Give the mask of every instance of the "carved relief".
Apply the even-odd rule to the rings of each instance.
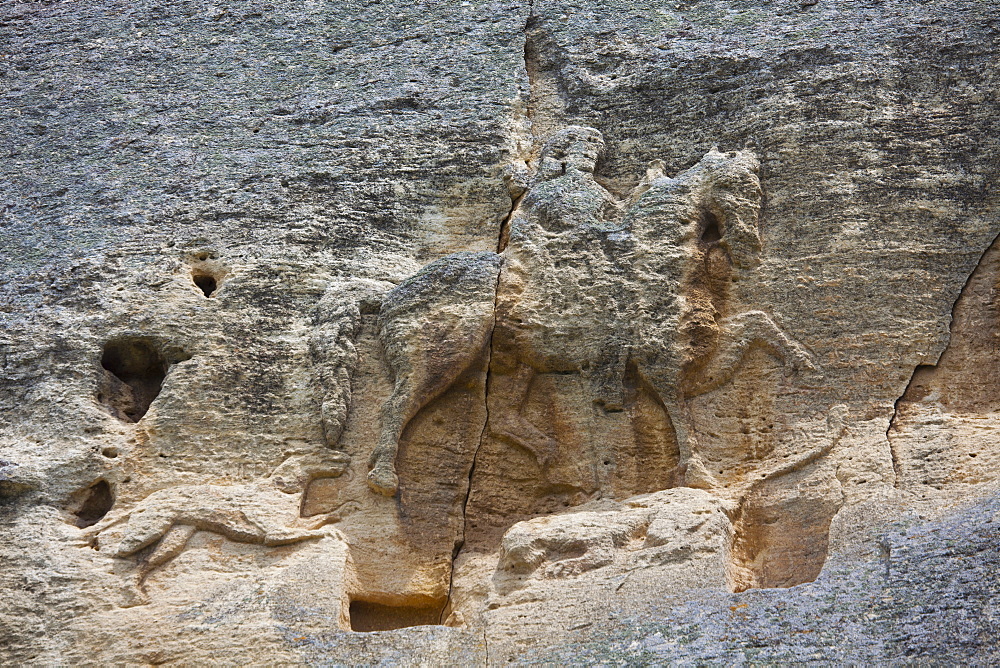
[[[132,507],[114,511],[85,531],[84,538],[92,547],[120,559],[128,558],[148,550],[139,561],[136,585],[141,590],[146,577],[154,570],[178,556],[195,533],[201,531],[217,533],[233,541],[272,547],[333,535],[323,526],[340,518],[334,513],[305,518],[300,517],[301,493],[309,481],[317,477],[337,477],[346,469],[349,459],[343,455],[333,454],[325,457],[305,456],[291,457],[266,478],[246,485],[181,485],[154,492]]]
[[[157,491],[127,509],[114,508],[85,533],[93,546],[120,559],[136,559],[138,590],[152,571],[180,555],[197,531],[213,532],[233,541],[269,547],[318,539],[338,532],[324,525],[347,518],[342,526],[357,553],[352,617],[358,629],[382,628],[385,606],[420,607],[419,620],[446,614],[456,556],[464,548],[500,553],[503,578],[569,578],[616,563],[626,569],[689,559],[696,538],[721,555],[723,527],[729,530],[732,587],[792,585],[823,564],[808,554],[808,566],[772,576],[763,564],[776,538],[756,532],[757,517],[788,501],[774,480],[808,468],[834,446],[840,431],[824,446],[778,468],[754,452],[755,482],[731,490],[710,471],[698,439],[696,399],[727,386],[752,352],[764,350],[789,374],[819,371],[806,350],[733,287],[758,265],[761,248],[758,226],[762,196],[756,159],[748,153],[710,151],[692,168],[670,178],[656,162],[629,196],[621,198],[602,185],[595,174],[604,139],[596,129],[572,126],[554,134],[545,144],[533,169],[510,178],[516,202],[496,252],[458,252],[432,263],[386,292],[377,281],[332,282],[314,312],[307,343],[324,447],[321,453],[292,456],[267,478],[243,485],[183,485]],[[369,363],[361,385],[383,397],[375,436],[347,431],[355,392],[355,371]],[[628,507],[553,520],[536,518],[610,496],[630,499]],[[814,523],[789,530],[825,541],[832,506],[824,494]],[[326,504],[303,497],[317,478],[336,478]],[[342,476],[355,452],[375,440],[363,474]],[[407,573],[379,575],[393,558],[411,560]],[[685,487],[682,504],[669,505],[671,487]],[[360,525],[388,522],[384,537]],[[365,486],[382,496],[359,494]]]
[[[711,489],[717,483],[703,465],[692,426],[689,401],[728,382],[751,346],[764,346],[778,356],[791,370],[816,369],[805,350],[779,329],[768,314],[755,310],[740,311],[730,295],[732,283],[757,265],[761,245],[757,228],[762,196],[756,158],[745,152],[720,153],[712,149],[698,164],[674,178],[665,177],[659,164],[654,163],[633,196],[635,201],[625,218],[638,239],[635,268],[639,276],[636,345],[631,353],[641,375],[662,401],[675,430],[687,485]]]
[[[770,396],[775,379],[748,380],[747,359],[767,358],[788,377],[805,372],[812,381],[822,373],[807,350],[779,327],[771,315],[754,307],[739,288],[759,263],[761,244],[758,227],[762,197],[757,161],[750,153],[709,151],[696,165],[671,178],[657,161],[628,197],[620,198],[599,183],[594,173],[604,144],[600,133],[592,128],[570,127],[554,134],[542,149],[534,171],[509,175],[515,204],[501,238],[499,253],[458,253],[436,261],[389,292],[382,300],[378,334],[394,382],[382,409],[378,440],[369,460],[369,488],[389,497],[398,495],[400,442],[423,443],[407,426],[459,384],[483,392],[479,374],[485,370],[486,421],[475,450],[453,445],[456,463],[433,469],[469,477],[449,496],[432,491],[455,481],[432,483],[421,475],[399,499],[402,515],[434,524],[432,513],[413,511],[417,498],[445,503],[438,528],[427,526],[420,531],[474,550],[504,549],[512,565],[522,551],[508,529],[519,520],[545,515],[609,494],[621,497],[678,486],[699,487],[731,502],[730,586],[785,586],[812,579],[824,562],[829,521],[840,505],[839,483],[817,461],[840,439],[840,426],[823,435],[782,443],[786,464],[775,465],[774,446],[714,433],[708,454],[699,443],[699,419],[710,425],[704,408],[741,402],[738,396],[723,391],[739,373],[751,395]],[[577,540],[553,535],[532,538],[530,552],[559,554],[545,573],[573,573],[599,567],[633,534],[625,533]],[[765,514],[792,539],[816,547],[796,565],[774,561],[784,545],[782,535],[763,535],[756,520]],[[785,475],[823,480],[821,493],[796,500],[786,494]],[[720,471],[719,438],[753,450],[737,454],[737,469]],[[454,396],[431,412],[439,422],[444,405],[458,406],[475,397]],[[792,520],[803,507],[814,520],[798,527]],[[776,411],[773,399],[746,410]],[[465,518],[457,528],[444,515]]]
[[[369,462],[369,484],[374,491],[391,496],[397,492],[396,456],[400,437],[409,421],[426,405],[450,387],[458,377],[486,352],[494,321],[494,305],[500,260],[494,253],[458,253],[433,263],[388,293],[384,299],[379,315],[379,334],[387,361],[394,375],[393,391],[381,410],[381,432]]]
[[[544,517],[518,523],[505,533],[501,545],[498,572],[510,578],[507,586],[514,587],[527,578],[561,579],[575,577],[620,561],[625,570],[644,565],[683,561],[721,551],[728,524],[723,513],[723,504],[703,491],[681,489],[630,498],[625,507],[609,511],[574,512],[570,514]]]
[[[313,367],[314,386],[320,395],[319,402],[323,435],[328,447],[337,449],[347,421],[352,395],[352,381],[358,360],[355,344],[361,317],[361,305],[371,298],[367,293],[372,289],[363,284],[333,284],[323,295],[313,315],[314,325],[309,337],[309,352]]]
[[[654,164],[630,198],[622,202],[597,182],[593,172],[604,143],[599,131],[574,126],[554,134],[543,148],[536,172],[513,212],[499,258],[492,253],[446,256],[388,294],[383,305],[381,337],[397,382],[383,410],[381,436],[371,460],[371,488],[389,496],[398,489],[394,463],[399,438],[408,421],[489,349],[488,434],[530,453],[544,474],[560,453],[559,443],[524,413],[527,396],[538,374],[576,374],[588,381],[593,402],[608,412],[621,411],[625,403],[625,377],[630,365],[663,406],[675,435],[686,484],[711,488],[715,482],[699,460],[687,400],[725,384],[751,346],[765,346],[793,369],[815,369],[806,351],[761,311],[734,309],[729,297],[730,285],[740,273],[754,268],[761,247],[757,227],[761,199],[756,160],[748,153],[710,151],[697,165],[671,179],[659,164]]]

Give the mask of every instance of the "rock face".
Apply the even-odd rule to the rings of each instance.
[[[992,663],[1000,658],[997,592],[1000,475],[998,365],[1000,258],[1000,20],[978,0],[630,3],[533,1],[442,3],[19,3],[0,6],[0,99],[3,103],[0,298],[0,663],[440,664],[796,661]]]

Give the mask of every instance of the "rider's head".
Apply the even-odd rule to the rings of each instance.
[[[553,134],[545,144],[542,150],[539,174],[543,179],[550,179],[574,171],[594,174],[597,161],[604,148],[603,135],[596,129],[580,126],[570,126]]]

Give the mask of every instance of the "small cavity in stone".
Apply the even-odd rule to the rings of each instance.
[[[97,400],[104,404],[114,416],[125,422],[138,422],[146,413],[161,389],[162,383],[171,364],[186,359],[190,359],[190,355],[175,355],[169,360],[160,347],[152,340],[145,337],[125,337],[112,340],[105,344],[100,363],[104,371],[97,392]]]
[[[114,501],[113,491],[109,483],[104,480],[100,480],[89,487],[76,493],[70,504],[70,509],[76,517],[76,525],[80,528],[85,528],[93,525],[100,521],[112,508]]]
[[[192,275],[193,281],[200,290],[202,291],[206,298],[211,297],[218,288],[218,282],[216,278],[210,274],[196,271]]]
[[[718,242],[722,237],[718,220],[714,214],[706,211],[703,216],[703,231],[701,236],[701,240],[706,243]]]

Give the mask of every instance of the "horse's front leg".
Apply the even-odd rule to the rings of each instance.
[[[393,393],[383,406],[381,412],[381,430],[379,439],[369,459],[368,485],[373,491],[388,496],[395,496],[399,482],[395,465],[399,440],[407,423],[421,408],[415,396],[417,389],[403,379],[397,378]]]
[[[751,345],[761,345],[781,359],[786,365],[790,373],[812,372],[817,373],[821,371],[806,349],[779,329],[770,317],[762,311],[748,311],[720,322],[720,336],[714,350],[697,375],[691,379],[686,394],[691,398],[718,388],[731,380]]]
[[[748,311],[733,318],[737,325],[742,331],[741,337],[744,341],[744,348],[755,342],[761,342],[775,352],[794,373],[811,372],[821,372],[820,368],[811,355],[804,347],[782,331],[767,314],[761,311]]]

